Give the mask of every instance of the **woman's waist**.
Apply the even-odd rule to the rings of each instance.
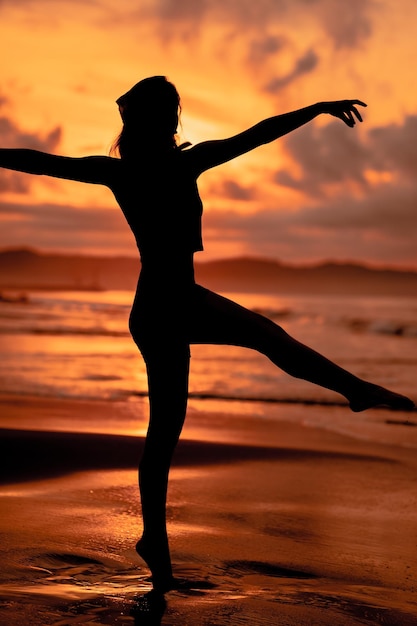
[[[138,322],[157,323],[168,318],[172,320],[184,319],[194,307],[194,302],[198,299],[199,291],[199,287],[191,277],[187,280],[182,276],[179,278],[166,273],[162,276],[147,273],[145,269],[140,275],[132,307],[131,314]]]
[[[139,283],[152,283],[156,281],[170,284],[187,285],[193,285],[195,282],[195,278],[193,260],[193,254],[182,256],[171,256],[159,255],[154,257],[146,256],[141,256],[141,270],[139,279]]]

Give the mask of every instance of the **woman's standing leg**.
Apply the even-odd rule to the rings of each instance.
[[[182,429],[186,413],[188,390],[189,364],[189,345],[165,347],[146,356],[149,390],[150,420],[143,454],[139,467],[139,482],[143,521],[143,534],[137,545],[137,552],[145,560],[151,571],[154,589],[163,592],[174,587],[166,523],[166,506],[168,478],[172,457]]]

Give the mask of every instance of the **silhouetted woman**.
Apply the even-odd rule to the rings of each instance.
[[[137,545],[137,551],[151,569],[154,589],[162,592],[174,588],[166,525],[166,502],[168,475],[172,456],[183,426],[187,406],[190,344],[224,344],[248,347],[259,351],[287,373],[340,393],[347,399],[352,410],[359,411],[381,404],[397,409],[412,409],[412,400],[358,378],[292,338],[280,327],[265,317],[250,311],[196,284],[194,279],[193,254],[203,249],[201,231],[202,204],[196,182],[203,172],[289,133],[321,114],[333,115],[352,128],[361,117],[356,106],[365,106],[359,99],[320,103],[289,113],[269,118],[231,138],[204,142],[188,148],[176,144],[180,99],[175,87],[162,76],[155,76],[141,81],[117,100],[124,127],[114,145],[121,158],[98,156],[79,158],[60,157],[31,150],[0,150],[0,166],[25,172],[105,185],[112,190],[134,234],[140,254],[142,266],[130,319],[130,331],[146,362],[149,388],[150,420],[139,476],[143,521],[143,534]]]

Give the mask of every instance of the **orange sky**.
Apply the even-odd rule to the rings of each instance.
[[[351,130],[339,122],[324,117],[285,138],[204,175],[199,182],[205,206],[204,223],[205,252],[198,260],[240,255],[265,256],[296,262],[335,258],[417,268],[417,94],[415,74],[417,6],[414,0],[314,0],[208,0],[204,2],[169,0],[67,0],[4,0],[0,6],[0,43],[2,58],[0,97],[0,146],[5,147],[29,147],[66,155],[106,154],[120,126],[115,99],[139,79],[152,74],[166,74],[177,86],[183,99],[183,139],[194,142],[233,134],[271,114],[282,113],[320,100],[358,98],[368,102],[364,124]],[[0,247],[29,245],[45,250],[108,254],[136,254],[132,237],[109,191],[95,186],[0,171]]]

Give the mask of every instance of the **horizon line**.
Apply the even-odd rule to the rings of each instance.
[[[342,260],[329,257],[318,260],[293,262],[284,260],[277,257],[250,255],[240,255],[236,256],[212,258],[208,260],[195,260],[196,265],[219,263],[223,263],[240,261],[259,262],[275,264],[295,269],[314,268],[321,267],[326,265],[359,267],[372,270],[417,273],[417,265],[389,264],[384,264],[371,261],[347,259]],[[104,253],[94,253],[71,251],[60,251],[38,248],[28,245],[22,245],[18,246],[10,246],[0,247],[0,255],[6,253],[28,253],[43,257],[50,256],[105,259],[123,259],[141,262],[139,255],[133,255],[117,253],[108,254]]]

